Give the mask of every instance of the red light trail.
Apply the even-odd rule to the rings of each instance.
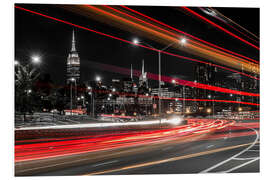
[[[259,47],[245,40],[229,31],[220,26],[204,17],[190,9],[186,7],[180,7],[186,10],[192,14],[207,22],[212,25],[228,34],[232,36],[249,45],[258,50],[260,49]]]
[[[85,5],[87,8],[96,14],[98,18],[102,17],[105,21],[106,23],[111,25],[113,20],[113,22],[120,22],[120,27],[125,28],[134,28],[133,31],[138,31],[144,34],[144,35],[148,35],[152,38],[154,38],[159,41],[162,41],[162,43],[168,43],[179,44],[179,40],[178,39],[151,27],[148,27],[143,24],[130,20],[127,18],[111,12],[107,9],[102,6],[96,7],[98,6]],[[201,46],[195,45],[190,42],[189,43],[185,43],[185,45],[183,46],[179,46],[177,47],[184,51],[188,51],[189,53],[201,56],[211,61],[215,61],[221,63],[221,64],[230,66],[239,69],[247,71],[258,74],[259,72],[259,67],[254,64],[244,63],[241,59],[241,63],[240,61],[235,59],[235,56],[234,58],[230,57],[232,55],[224,55],[224,53],[218,53],[216,50],[212,51],[208,48],[204,48]],[[160,52],[159,50],[156,51]]]
[[[150,20],[155,22],[168,28],[176,31],[192,38],[209,45],[222,50],[238,56],[243,58],[247,59],[256,63],[260,63],[259,62],[255,60],[250,58],[237,53],[231,51],[224,48],[218,46],[214,44],[208,42],[197,37],[191,35],[187,33],[175,28],[164,23],[155,19],[144,14],[134,10],[130,8],[123,5],[119,5],[122,7],[132,12],[142,16]]]
[[[178,38],[181,37],[181,36],[177,34],[162,28],[154,25],[152,24],[135,17],[130,15],[126,13],[111,7],[106,5],[103,6],[105,7],[119,13],[132,18],[139,21],[140,22],[141,22],[145,24],[149,25],[158,29],[174,36]],[[235,58],[239,58],[230,54],[226,54],[223,52],[213,48],[206,46],[191,39],[189,39],[189,41],[197,45],[202,46],[206,48],[208,48],[212,50],[225,55],[230,55],[228,56]],[[251,62],[246,60],[244,60],[246,59],[240,59],[246,62]]]
[[[244,29],[244,30],[252,35],[258,39],[259,39],[259,38],[255,36],[255,35],[244,28],[230,19],[225,16],[216,10],[212,9],[214,8],[208,8],[211,9],[216,13],[218,14],[214,15],[210,14],[212,15],[209,15],[216,19],[228,26],[236,31],[241,34],[245,36],[251,40],[257,42],[255,43],[259,43],[258,41],[252,38],[248,35],[242,32],[236,28],[232,26],[232,25],[227,22],[228,21],[236,25],[242,29]],[[227,20],[221,19],[219,19],[221,18],[216,16],[216,15],[220,15],[222,17],[226,19]],[[203,11],[204,11],[203,8],[199,8]]]
[[[17,6],[15,6],[15,8],[29,12],[35,14],[60,22],[73,26],[79,28],[92,32],[97,33],[97,34],[112,38],[120,41],[138,46],[151,50],[158,52],[159,50],[146,46],[139,44],[134,44],[133,42],[123,39],[107,34],[97,31],[91,29],[78,25],[59,19],[53,17],[40,13],[27,9]],[[230,72],[235,72],[248,77],[259,80],[258,78],[249,75],[229,68],[214,64],[191,58],[182,56],[164,51],[160,51],[161,53],[169,55],[183,59],[192,61],[196,62],[210,65],[227,70],[232,71]]]
[[[240,91],[223,88],[215,86],[208,85],[199,83],[196,83],[192,81],[188,81],[177,78],[173,78],[168,76],[163,76],[162,75],[161,80],[165,82],[172,83],[172,80],[175,80],[175,83],[179,85],[183,85],[197,88],[210,90],[212,91],[216,91],[224,93],[238,94],[239,95],[252,96],[259,97],[260,95],[258,94]],[[119,66],[110,65],[95,63],[101,65],[101,68],[108,71],[115,72],[128,75],[130,74],[130,70],[126,68],[118,67]],[[148,78],[152,79],[153,80],[158,80],[158,74],[148,73]],[[135,76],[139,76],[141,71],[135,70],[133,71]]]
[[[125,134],[117,136],[107,136],[103,137],[89,138],[73,140],[69,140],[54,142],[49,142],[30,144],[19,145],[15,145],[15,163],[19,162],[57,157],[79,154],[104,150],[109,150],[122,147],[128,147],[138,145],[152,144],[157,143],[161,141],[168,141],[185,137],[185,138],[190,137],[196,136],[200,134],[208,133],[227,126],[232,125],[233,121],[219,120],[215,120],[210,122],[198,121],[185,126],[178,126],[174,128],[169,129],[155,130],[146,132],[142,131],[137,133]],[[186,139],[182,139],[183,141]]]

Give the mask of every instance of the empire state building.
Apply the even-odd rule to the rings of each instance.
[[[68,84],[72,81],[75,81],[75,83],[79,83],[80,79],[80,59],[78,54],[76,50],[75,43],[75,38],[74,31],[73,29],[72,40],[72,46],[71,51],[68,56],[67,61],[66,81],[67,85]]]

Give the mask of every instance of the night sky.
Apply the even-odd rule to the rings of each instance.
[[[15,9],[15,59],[21,61],[25,61],[29,59],[31,55],[38,54],[42,56],[41,72],[50,74],[54,82],[59,85],[64,85],[65,81],[66,60],[71,47],[72,30],[75,29],[76,43],[76,47],[81,60],[81,81],[93,80],[96,75],[100,75],[104,81],[110,82],[111,78],[120,78],[124,76],[117,73],[105,72],[100,69],[94,69],[91,62],[96,62],[130,68],[130,64],[133,64],[133,69],[141,70],[141,60],[145,59],[145,67],[146,71],[158,74],[158,53],[138,47],[106,37],[81,29],[77,28],[20,10]],[[132,8],[190,34],[230,50],[244,55],[259,61],[259,51],[239,41],[194,17],[188,15],[177,7],[129,6]],[[158,48],[163,48],[164,44],[159,44],[137,34],[128,32],[102,23],[71,12],[56,5],[28,4],[16,4],[22,7],[43,13],[51,16],[69,21],[73,23],[106,33],[128,40],[135,38],[141,39]],[[216,8],[217,10],[258,36],[259,36],[259,8]],[[179,77],[188,80],[194,80],[194,69],[195,63],[166,55],[162,55],[162,74],[166,75]],[[167,51],[185,56],[200,59],[204,59],[172,48]],[[221,71],[220,78],[221,79],[231,73]],[[214,19],[208,16],[199,11],[197,7],[192,9],[210,19]]]

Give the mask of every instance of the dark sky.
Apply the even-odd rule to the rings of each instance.
[[[94,79],[95,75],[100,75],[107,83],[112,78],[119,78],[124,76],[117,73],[110,73],[91,67],[91,62],[97,62],[129,68],[132,62],[134,69],[141,69],[141,60],[145,59],[145,70],[154,73],[158,73],[158,66],[157,61],[158,57],[157,53],[125,43],[84,30],[61,23],[53,21],[43,17],[31,14],[27,12],[15,9],[15,58],[20,61],[29,59],[30,55],[37,54],[42,56],[41,70],[45,73],[49,73],[56,84],[63,85],[65,76],[66,60],[71,47],[71,41],[72,29],[75,29],[76,39],[76,47],[79,53],[81,60],[81,77],[82,81]],[[132,6],[132,8],[181,30],[205,40],[225,48],[252,58],[259,60],[259,51],[252,48],[196,18],[186,14],[177,7]],[[156,43],[148,39],[141,37],[136,34],[121,30],[85,17],[70,12],[58,6],[53,5],[31,4],[16,4],[28,9],[44,13],[51,16],[69,21],[75,24],[84,26],[128,40],[131,40],[135,37],[142,39],[152,45],[163,49],[164,45]],[[255,34],[259,35],[259,8],[215,8],[220,12]],[[194,63],[170,56],[166,55],[162,55],[162,74],[172,76],[176,75],[188,80],[194,80]],[[167,51],[181,55],[203,59],[186,53],[172,49]],[[192,7],[193,10],[218,23],[218,21],[204,14],[198,8]],[[225,76],[229,74],[227,71],[220,75]]]

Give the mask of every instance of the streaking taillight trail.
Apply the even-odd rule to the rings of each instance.
[[[15,162],[19,162],[57,157],[73,155],[104,150],[108,150],[127,147],[157,143],[161,142],[174,140],[180,138],[203,134],[213,132],[221,127],[223,128],[233,123],[233,121],[221,120],[215,120],[209,121],[197,120],[191,122],[187,125],[181,126],[177,126],[173,128],[157,130],[132,132],[133,133],[124,133],[117,136],[90,137],[76,137],[78,139],[69,139],[64,137],[62,141],[50,142],[44,142],[31,144],[15,145]]]

